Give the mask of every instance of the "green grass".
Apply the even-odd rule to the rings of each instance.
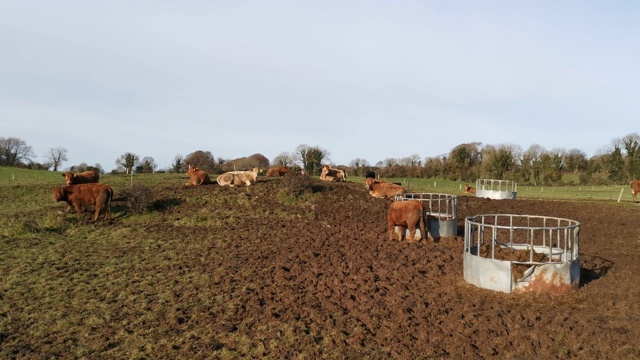
[[[592,186],[555,186],[551,187],[537,186],[517,186],[517,198],[524,199],[547,199],[570,200],[610,200],[617,201],[622,190],[622,197],[621,201],[627,201],[631,200],[631,195],[629,185]],[[463,195],[463,189],[465,182],[445,180],[441,179],[417,179],[395,178],[388,178],[384,181],[395,182],[401,182],[405,188],[409,192],[441,193],[446,194]],[[364,182],[363,178],[350,177],[349,181],[357,181]],[[470,185],[475,186],[474,181]]]

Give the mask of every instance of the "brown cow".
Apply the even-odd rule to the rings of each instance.
[[[70,185],[90,183],[99,183],[99,173],[93,170],[89,170],[81,173],[77,173],[69,172],[62,173],[62,176],[65,177],[65,184]]]
[[[209,176],[207,172],[201,170],[194,166],[189,165],[189,167],[186,173],[190,180],[185,184],[188,186],[192,185],[196,185],[211,184],[212,183]]]
[[[103,221],[110,218],[111,210],[111,201],[113,197],[113,190],[109,185],[103,184],[80,184],[74,185],[61,186],[53,188],[54,201],[65,201],[68,205],[66,212],[68,214],[72,206],[75,208],[78,218],[81,219],[81,210],[82,205],[95,205],[94,221],[98,220],[103,205],[106,206],[105,214]]]
[[[464,186],[464,188],[463,192],[466,193],[474,194],[476,193],[476,189],[475,187],[471,187],[467,182]]]
[[[633,201],[635,204],[637,196],[640,191],[640,180],[633,180],[630,184],[631,188],[631,192],[633,197]]]
[[[281,166],[279,167],[271,168],[267,170],[266,175],[268,177],[281,177],[285,175],[288,171],[288,168],[285,166]]]
[[[405,227],[408,227],[409,233],[408,242],[414,242],[415,240],[416,225],[419,224],[420,230],[420,239],[418,240],[426,239],[425,223],[424,218],[424,205],[418,200],[411,200],[409,201],[396,201],[391,204],[388,211],[388,231],[389,241],[393,241],[394,235],[394,227],[398,226],[398,240],[402,242],[404,235]]]
[[[332,182],[346,182],[347,178],[346,172],[343,170],[329,167],[329,165],[323,165],[320,177],[320,180]]]
[[[381,180],[377,180],[373,178],[365,178],[365,185],[369,192],[371,196],[378,198],[390,198],[396,195],[404,194],[405,190],[402,186],[394,183],[385,182]]]

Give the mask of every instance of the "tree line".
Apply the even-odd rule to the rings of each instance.
[[[535,143],[525,150],[513,144],[486,145],[478,142],[458,144],[447,154],[423,158],[416,154],[403,158],[388,158],[371,165],[366,159],[356,158],[348,164],[335,166],[346,171],[349,176],[362,176],[372,171],[385,178],[438,178],[458,181],[471,182],[479,178],[512,180],[520,184],[543,185],[547,186],[569,184],[593,185],[622,184],[640,178],[640,135],[636,131],[620,138],[613,139],[610,145],[589,158],[583,150],[559,148],[547,149]],[[271,166],[286,166],[295,171],[303,171],[308,174],[318,175],[323,164],[331,164],[331,152],[321,147],[302,144],[290,152],[282,152],[271,161],[259,153],[236,159],[215,158],[211,151],[197,150],[185,156],[177,154],[170,167],[165,169],[158,169],[155,160],[150,156],[141,157],[128,151],[115,160],[116,168],[111,172],[118,173],[185,172],[190,164],[213,174],[234,170],[245,170],[255,167],[266,169]],[[63,162],[68,161],[67,150],[61,147],[51,148],[43,156],[44,162],[38,163],[33,160],[36,156],[31,147],[22,139],[0,137],[0,165],[59,171]],[[67,170],[78,172],[92,169],[104,173],[102,165],[81,163],[71,166]]]

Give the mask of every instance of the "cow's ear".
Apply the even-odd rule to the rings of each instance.
[[[66,177],[66,173],[64,173],[60,174],[64,177]]]

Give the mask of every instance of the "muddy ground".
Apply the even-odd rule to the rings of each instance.
[[[86,354],[92,357],[187,358],[383,358],[416,359],[422,358],[625,359],[640,357],[640,305],[638,281],[640,272],[640,232],[637,224],[640,207],[634,204],[591,201],[493,200],[458,194],[458,236],[410,243],[386,240],[386,212],[390,201],[371,198],[360,183],[316,184],[314,194],[302,201],[284,197],[282,179],[262,179],[250,188],[223,188],[218,185],[156,188],[156,219],[136,230],[124,231],[127,221],[116,218],[108,227],[125,235],[116,243],[108,245],[110,252],[126,259],[117,271],[126,275],[119,288],[106,295],[96,288],[96,298],[109,321],[95,324],[95,334],[75,335],[76,342],[88,342]],[[463,279],[463,236],[465,216],[490,213],[540,215],[574,219],[581,223],[580,241],[581,279],[579,290],[565,295],[499,293],[469,285]],[[73,350],[68,333],[40,335],[31,349],[18,348],[20,334],[6,330],[4,346],[5,355],[68,354]],[[134,290],[152,276],[152,287]],[[136,340],[153,344],[135,349]]]

